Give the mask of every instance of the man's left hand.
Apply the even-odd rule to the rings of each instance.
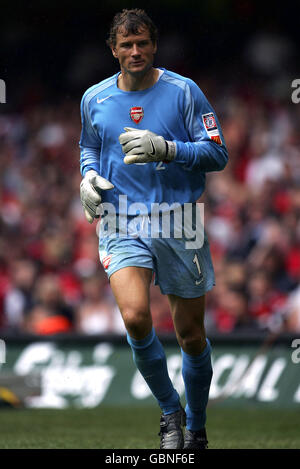
[[[155,162],[162,161],[171,161],[175,158],[176,150],[176,144],[171,141],[167,141],[162,137],[148,130],[139,130],[128,127],[124,127],[126,132],[121,134],[119,137],[119,141],[122,146],[123,151],[125,155],[124,161],[126,164]]]

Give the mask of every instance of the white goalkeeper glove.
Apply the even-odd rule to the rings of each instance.
[[[176,150],[176,144],[171,141],[167,141],[162,137],[148,130],[139,130],[125,126],[125,133],[120,134],[119,141],[122,146],[122,149],[125,155],[124,161],[126,164],[141,163],[164,161],[171,161],[175,158]]]
[[[114,185],[104,178],[98,175],[96,171],[90,169],[85,175],[81,182],[80,187],[80,198],[84,209],[84,213],[86,218],[89,223],[93,222],[94,218],[99,218],[97,211],[102,199],[100,194],[102,190],[108,190],[114,188]]]

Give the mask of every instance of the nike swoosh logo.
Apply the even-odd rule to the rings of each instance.
[[[198,285],[201,283],[202,283],[203,279],[199,281],[195,281],[195,284]]]
[[[152,152],[148,153],[153,156],[155,155],[155,148],[151,138],[150,139],[149,138],[152,149]]]
[[[113,95],[110,95],[104,98],[100,99],[97,97],[97,103],[100,104],[101,103],[112,96]]]

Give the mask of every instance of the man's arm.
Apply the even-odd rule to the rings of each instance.
[[[185,96],[183,114],[186,128],[190,137],[190,141],[185,142],[174,140],[176,147],[176,154],[174,160],[177,164],[182,164],[186,170],[192,170],[196,169],[204,172],[217,171],[224,169],[228,160],[228,154],[225,142],[219,122],[214,110],[200,89],[192,80],[188,80],[185,91]]]
[[[95,170],[99,175],[99,169],[100,163],[99,158],[101,146],[101,142],[100,139],[92,125],[89,109],[89,102],[87,99],[87,93],[85,93],[82,98],[80,107],[82,128],[81,135],[79,143],[80,149],[80,170],[83,177],[90,170]]]
[[[100,139],[92,125],[88,105],[89,104],[86,100],[86,95],[84,95],[81,102],[81,113],[82,127],[81,136],[79,144],[81,149],[80,156],[80,170],[83,177],[80,186],[80,196],[86,218],[89,223],[93,222],[94,218],[99,218],[98,208],[101,203],[101,191],[112,189],[114,186],[110,182],[99,175],[99,171],[100,163],[99,158],[101,146]]]

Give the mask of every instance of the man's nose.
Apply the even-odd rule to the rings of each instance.
[[[140,51],[138,46],[135,44],[133,44],[132,49],[132,54],[133,56],[140,55]]]

